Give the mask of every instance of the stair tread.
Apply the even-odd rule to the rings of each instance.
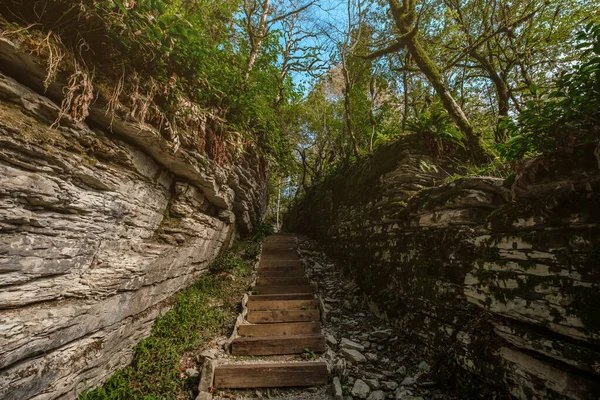
[[[264,363],[242,364],[227,364],[219,366],[215,369],[214,386],[218,388],[240,389],[243,388],[258,388],[322,386],[328,384],[328,377],[327,364],[323,362],[297,362],[293,363]]]
[[[237,355],[252,355],[256,356],[263,355],[273,355],[300,354],[308,350],[315,352],[325,352],[325,337],[321,334],[311,334],[309,335],[277,336],[253,337],[239,337],[233,340],[232,345],[232,354]]]
[[[321,333],[321,326],[319,322],[294,322],[292,323],[253,324],[247,325],[242,325],[238,327],[238,333],[243,337],[278,337],[304,335],[315,335]]]
[[[309,309],[307,310],[279,310],[257,311],[249,311],[247,318],[249,322],[258,324],[261,323],[295,322],[305,322],[320,321],[320,313],[318,309]]]
[[[252,290],[253,294],[286,294],[309,293],[314,293],[313,287],[309,285],[293,285],[277,286],[273,285],[261,286],[256,285]]]
[[[279,286],[296,285],[296,286],[303,285],[309,285],[309,281],[305,276],[291,277],[269,277],[259,276],[257,280],[257,286],[267,286],[271,285],[275,286]]]
[[[301,299],[297,300],[266,300],[262,301],[258,300],[249,300],[248,305],[248,309],[251,311],[261,311],[284,310],[299,310],[314,309],[318,308],[318,301],[313,299],[306,300]]]
[[[264,301],[287,300],[309,300],[315,298],[314,293],[310,292],[305,293],[294,293],[272,294],[261,294],[249,295],[249,301]]]
[[[321,337],[325,337],[321,332],[317,334],[291,335],[274,336],[262,337],[239,337],[233,340],[234,342],[239,341],[244,341],[253,342],[267,340],[271,341],[272,340],[294,340],[306,338]]]

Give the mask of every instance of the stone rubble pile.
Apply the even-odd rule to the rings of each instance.
[[[343,276],[342,268],[333,264],[317,248],[316,244],[306,239],[300,239],[299,250],[308,272],[310,281],[318,284],[318,295],[323,301],[327,317],[324,325],[328,349],[323,358],[330,364],[333,380],[332,388],[334,400],[351,400],[356,399],[379,400],[389,399],[404,400],[435,399],[449,398],[438,386],[426,354],[414,354],[419,349],[394,330],[388,320],[377,317],[378,312],[360,293],[358,286],[348,278]]]

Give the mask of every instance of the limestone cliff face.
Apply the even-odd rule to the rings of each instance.
[[[595,399],[600,395],[600,325],[598,321],[600,232],[599,205],[600,171],[592,149],[577,150],[573,154],[531,165],[518,176],[519,184],[513,187],[503,180],[490,178],[465,178],[440,185],[452,167],[432,158],[417,140],[406,140],[381,150],[369,161],[312,189],[287,218],[287,228],[307,233],[324,243],[333,256],[344,260],[348,270],[381,310],[386,312],[400,330],[412,335],[443,359],[444,365],[457,364],[522,399]]]
[[[250,150],[231,166],[220,166],[184,147],[174,150],[150,127],[135,126],[119,119],[110,121],[100,109],[92,109],[86,124],[71,124],[64,121],[58,129],[49,128],[59,114],[56,103],[0,72],[0,399],[41,399],[74,398],[86,380],[88,388],[98,385],[117,368],[125,366],[130,360],[135,343],[148,334],[155,316],[169,307],[172,296],[205,272],[208,264],[231,241],[238,230],[250,231],[254,222],[262,217],[267,203],[267,172],[259,156]],[[12,73],[22,66],[20,77],[25,76],[35,83],[39,69],[32,59],[7,42],[0,45],[0,68]]]

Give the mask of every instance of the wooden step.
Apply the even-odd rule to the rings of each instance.
[[[300,269],[289,269],[273,270],[269,270],[259,269],[258,274],[259,278],[262,277],[282,277],[280,278],[287,277],[291,278],[294,277],[305,277],[305,272],[303,268]]]
[[[274,243],[291,242],[296,243],[296,236],[294,235],[274,235],[268,237],[265,242],[266,243],[271,244],[269,243]]]
[[[249,311],[247,317],[248,321],[255,324],[266,323],[304,322],[320,321],[320,311],[316,309],[308,310],[281,310],[259,311]]]
[[[328,381],[328,377],[327,364],[322,362],[306,362],[304,363],[268,363],[246,364],[231,364],[218,366],[215,371],[214,380],[214,385],[216,389],[226,388],[230,389],[253,388],[296,387],[318,386],[327,385]]]
[[[299,262],[300,258],[296,256],[292,255],[281,255],[283,256],[275,255],[270,256],[268,255],[262,255],[261,258],[261,262],[266,261],[273,262],[277,261],[281,261],[285,262],[294,261]]]
[[[268,324],[246,325],[239,325],[238,332],[240,336],[249,337],[259,337],[282,336],[309,335],[321,334],[321,325],[317,322],[303,322],[299,323],[280,323]]]
[[[302,266],[300,260],[266,260],[261,258],[260,262],[260,266],[263,267],[300,267]]]
[[[252,290],[252,294],[258,295],[265,294],[278,294],[307,293],[313,293],[314,291],[311,285],[297,285],[275,286],[271,285],[265,286],[260,286],[256,285]]]
[[[249,311],[259,311],[282,310],[296,310],[317,309],[319,305],[317,300],[312,299],[310,300],[284,300],[262,301],[249,301],[247,306]]]
[[[296,251],[297,250],[297,246],[295,242],[282,242],[278,243],[267,243],[263,244],[263,248],[262,246],[263,251],[287,251],[292,250]]]
[[[260,295],[258,294],[249,296],[249,301],[263,301],[286,300],[310,300],[315,298],[314,294],[308,292],[306,293],[268,294]]]
[[[267,250],[290,249],[290,248],[295,249],[297,248],[297,242],[295,241],[278,241],[276,242],[265,242],[263,245],[263,250]]]
[[[275,272],[300,272],[304,273],[306,269],[302,266],[260,266],[257,271],[260,273]]]
[[[242,337],[234,339],[232,343],[232,355],[254,356],[299,354],[303,353],[307,350],[320,353],[325,351],[325,339],[323,335],[320,334],[316,335],[273,336],[265,337]]]
[[[262,254],[264,256],[290,256],[299,257],[299,253],[295,247],[263,247]]]
[[[294,285],[296,286],[309,285],[308,278],[302,276],[298,277],[268,277],[260,276],[257,281],[257,286],[279,286]]]
[[[290,258],[295,259],[300,257],[297,252],[295,248],[289,247],[291,248],[269,249],[263,249],[263,251],[261,257],[271,257]]]

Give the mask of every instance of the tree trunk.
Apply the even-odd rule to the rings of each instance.
[[[476,133],[460,106],[456,102],[449,90],[444,83],[441,74],[436,66],[426,53],[416,37],[406,41],[406,47],[419,69],[427,78],[440,98],[445,109],[463,134],[465,138],[465,143],[470,151],[474,159],[478,161],[483,161],[486,157],[486,152],[482,144],[480,136]]]
[[[510,103],[509,105],[510,96],[510,92],[508,87],[505,81],[501,78],[497,80],[493,80],[494,85],[496,89],[498,100],[498,122],[496,128],[495,135],[495,139],[496,143],[505,143],[508,138],[508,130],[500,126],[503,119],[508,118]]]
[[[404,111],[403,109],[402,124],[401,126],[403,134],[406,130],[406,126],[408,121],[409,113],[409,93],[408,70],[408,64],[409,58],[408,53],[406,57],[405,70],[402,76],[403,89]]]
[[[370,115],[369,113],[371,128],[371,133],[369,151],[373,153],[373,146],[374,138],[376,131],[376,122],[374,112],[375,105],[377,93],[376,88],[376,82],[375,75],[373,75],[370,82],[370,94],[371,98],[370,105]]]
[[[258,30],[255,33],[252,28],[249,28],[250,42],[250,51],[246,69],[246,79],[248,79],[260,52],[264,38],[266,34],[267,24],[267,20],[270,8],[270,0],[263,0],[261,14]],[[253,23],[249,20],[248,22],[249,26]]]
[[[350,92],[352,88],[352,84],[350,80],[349,73],[347,68],[346,57],[346,50],[342,50],[342,70],[344,78],[344,117],[346,129],[347,133],[351,140],[353,153],[357,160],[360,158],[358,147],[358,143],[353,130],[350,97]]]
[[[477,52],[473,51],[470,54],[483,68],[487,73],[495,88],[497,97],[498,107],[498,119],[495,131],[495,139],[496,143],[503,143],[507,141],[508,132],[505,128],[501,128],[500,125],[501,120],[508,116],[510,108],[510,90],[506,78],[507,72],[498,73],[496,68],[488,59]]]
[[[277,232],[279,232],[280,225],[279,222],[280,209],[281,193],[281,178],[279,178],[278,185],[278,194],[276,212],[276,224]]]

